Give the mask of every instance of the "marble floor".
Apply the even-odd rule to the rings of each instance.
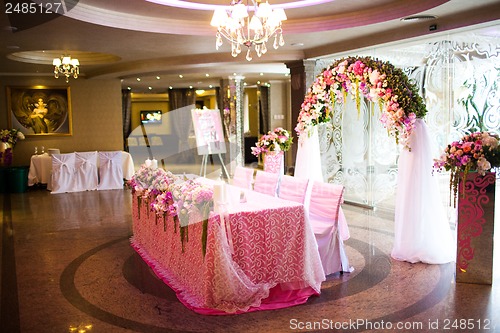
[[[156,278],[130,246],[131,226],[131,194],[128,189],[60,194],[53,194],[43,189],[31,189],[24,193],[0,194],[0,221],[2,225],[0,277],[1,281],[0,332],[214,332],[444,332],[500,332],[500,269],[498,262],[500,246],[495,251],[496,262],[493,285],[455,283],[455,263],[440,265],[412,264],[391,259],[390,254],[393,238],[393,213],[343,205],[352,237],[345,242],[347,254],[354,269],[352,273],[329,276],[322,286],[322,295],[310,299],[306,304],[284,309],[223,316],[203,316],[186,309],[177,299],[173,291]]]

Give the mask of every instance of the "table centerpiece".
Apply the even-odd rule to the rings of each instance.
[[[262,135],[257,142],[255,147],[252,147],[252,154],[258,157],[262,155],[264,164],[264,171],[275,173],[284,172],[284,152],[289,150],[293,142],[293,138],[288,131],[280,127],[278,127],[266,134]]]
[[[500,167],[500,148],[498,135],[486,132],[475,132],[464,136],[459,140],[453,142],[446,147],[440,159],[435,160],[434,167],[441,171],[445,170],[450,172],[450,200],[456,209],[458,225],[457,239],[456,282],[487,284],[492,284],[493,254],[493,240],[496,174],[491,169]]]
[[[13,159],[13,150],[16,144],[20,140],[24,140],[25,138],[24,134],[20,131],[16,129],[4,129],[0,131],[0,166],[5,166],[7,167],[12,165]]]

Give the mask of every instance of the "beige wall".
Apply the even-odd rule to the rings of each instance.
[[[17,144],[14,151],[14,165],[28,165],[35,146],[49,148],[58,148],[63,152],[98,150],[123,150],[122,125],[122,119],[121,84],[119,80],[89,80],[81,77],[77,79],[71,79],[69,83],[71,102],[73,136],[43,136],[29,137]],[[8,128],[6,86],[24,86],[29,87],[39,85],[51,87],[66,87],[65,79],[57,79],[48,76],[46,77],[2,77],[0,84],[0,129]]]
[[[132,131],[141,125],[140,122],[140,110],[161,110],[163,114],[169,112],[169,105],[168,98],[167,94],[138,94],[132,93],[131,113],[131,119]],[[168,122],[162,122],[162,125],[148,125],[147,128],[149,134],[171,134],[172,130]]]
[[[150,94],[132,93],[131,108],[132,115],[131,119],[132,131],[140,126],[140,110],[161,110],[164,114],[170,111],[168,96],[168,94]],[[168,117],[165,118],[161,125],[147,125],[147,132],[150,134],[155,134],[164,135],[173,134],[172,124],[168,122]],[[197,96],[196,102],[201,101],[206,108],[213,109],[216,107],[216,100],[215,95],[208,95],[206,96]],[[213,90],[211,93],[216,93]]]

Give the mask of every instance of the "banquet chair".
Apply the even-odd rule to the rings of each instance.
[[[247,189],[252,189],[254,176],[254,169],[241,166],[237,166],[235,169],[234,175],[232,181],[232,185]]]
[[[51,157],[52,165],[51,178],[48,184],[48,190],[50,190],[52,194],[61,193],[72,192],[76,191],[75,172],[75,153],[67,153],[63,154],[53,154]]]
[[[312,185],[309,204],[309,220],[313,230],[318,246],[319,252],[325,275],[328,275],[337,272],[351,272],[348,259],[345,253],[343,241],[349,238],[349,233],[346,221],[341,211],[341,205],[343,202],[344,186],[330,183],[326,183],[314,181]]]
[[[280,177],[280,173],[273,173],[260,170],[257,170],[255,177],[254,185],[253,190],[257,192],[273,196],[276,196]]]
[[[288,175],[283,175],[280,180],[278,196],[283,199],[292,201],[304,204],[307,194],[309,180],[307,179],[295,177]]]
[[[98,190],[123,189],[123,185],[124,183],[123,178],[122,155],[122,151],[109,151],[105,152],[99,152],[99,166],[98,170],[99,178]]]
[[[92,152],[75,152],[75,179],[77,192],[78,191],[97,190],[98,183],[97,150]]]

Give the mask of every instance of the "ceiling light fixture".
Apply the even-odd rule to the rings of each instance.
[[[62,57],[53,59],[54,70],[54,74],[55,78],[59,78],[59,74],[63,74],[66,78],[66,83],[70,82],[69,81],[69,77],[72,76],[77,80],[79,73],[79,59],[73,59],[69,56],[60,56]]]
[[[243,4],[243,0],[233,0],[230,7],[216,9],[212,18],[211,25],[217,27],[216,40],[216,50],[222,45],[222,37],[226,38],[231,44],[231,53],[234,58],[241,53],[242,46],[247,46],[247,51],[246,60],[252,61],[251,50],[252,46],[259,57],[267,52],[267,48],[266,44],[269,38],[275,37],[273,45],[275,49],[284,45],[284,39],[282,33],[282,21],[287,19],[285,12],[282,8],[276,8],[272,9],[270,4],[266,1],[265,3],[260,0],[247,0],[247,5]],[[253,10],[254,16],[248,13]]]

